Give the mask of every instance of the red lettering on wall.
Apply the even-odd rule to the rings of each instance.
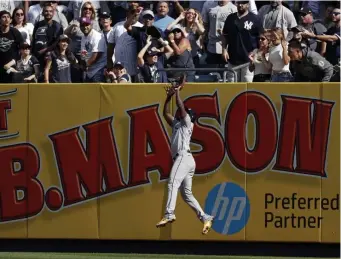
[[[296,97],[282,96],[283,106],[282,110],[280,134],[276,164],[273,169],[304,174],[318,175],[322,177],[326,176],[325,168],[326,162],[326,158],[330,121],[333,103],[324,101]],[[296,155],[297,167],[294,166],[294,158],[296,148]],[[312,104],[314,108],[313,117],[312,114]]]
[[[3,100],[1,101],[0,102],[0,131],[7,131],[8,127],[7,126],[7,111],[11,109],[11,100]]]
[[[223,161],[225,156],[225,147],[223,137],[219,131],[212,126],[203,124],[197,120],[195,124],[191,141],[192,142],[201,146],[202,150],[193,154],[196,162],[196,174],[202,174],[206,173],[211,172],[218,168]],[[221,125],[219,104],[218,100],[217,91],[212,95],[205,95],[195,96],[188,98],[185,102],[185,106],[189,107],[195,111],[197,115],[197,119],[202,118],[211,118],[216,120]]]
[[[267,167],[272,160],[276,151],[277,135],[277,118],[275,109],[270,100],[264,95],[260,93],[251,91],[242,93],[233,100],[226,115],[225,130],[227,151],[231,161],[238,169],[248,172],[257,172],[262,170]],[[254,148],[250,151],[247,144],[247,120],[251,113],[254,116],[256,124],[256,139]]]
[[[103,194],[116,191],[125,187],[122,177],[122,171],[120,166],[116,143],[111,125],[113,118],[106,118],[83,126],[86,132],[86,149],[85,151],[78,134],[79,127],[55,134],[49,136],[53,143],[57,164],[65,198],[64,203],[65,206],[103,195]],[[82,192],[82,185],[86,192],[85,196]],[[103,185],[103,179],[105,183],[105,189]]]
[[[160,117],[158,113],[159,104],[150,106],[128,111],[131,120],[130,125],[130,147],[129,186],[133,186],[142,184],[149,183],[148,175],[148,171],[155,170],[157,169],[160,173],[160,179],[166,179],[169,175],[172,163],[169,139],[168,139],[167,134]],[[151,150],[148,153],[148,143]]]
[[[17,144],[19,145],[8,146],[0,148],[0,166],[1,170],[0,193],[0,221],[9,221],[28,218],[37,215],[42,210],[44,203],[44,192],[42,184],[37,178],[40,168],[39,155],[35,147],[29,144]],[[21,191],[22,195],[18,195],[18,191]]]

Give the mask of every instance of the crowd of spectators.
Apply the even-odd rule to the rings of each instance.
[[[0,83],[22,83],[26,82],[63,83],[101,82],[120,83],[138,82],[143,83],[166,82],[182,75],[185,71],[189,82],[229,81],[248,82],[340,82],[340,1],[282,1],[278,0],[268,1],[217,0],[195,1],[110,1],[90,0],[56,1],[0,0]]]

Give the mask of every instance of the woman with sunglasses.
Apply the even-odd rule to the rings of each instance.
[[[23,37],[24,41],[28,43],[30,46],[34,28],[33,24],[26,21],[26,17],[25,12],[23,8],[15,8],[12,15],[12,26],[15,28],[19,30]]]
[[[186,11],[181,13],[179,17],[167,26],[166,33],[170,31],[174,26],[178,24],[182,26],[185,30],[187,39],[190,41],[192,51],[191,52],[194,64],[197,65],[199,64],[199,58],[201,54],[203,46],[202,42],[203,38],[202,37],[205,31],[201,15],[197,10],[191,8]]]
[[[40,73],[39,68],[39,62],[36,57],[32,56],[31,53],[31,46],[26,42],[25,42],[20,45],[20,57],[15,63],[14,69],[12,70],[13,74],[13,83],[36,83]]]
[[[84,34],[83,33],[80,29],[80,26],[79,19],[74,19],[74,20],[70,22],[70,26],[66,29],[64,33],[70,38],[71,42],[70,46],[69,46],[72,53],[74,53],[76,57],[79,62],[81,61],[81,41]],[[92,23],[92,28],[97,31],[101,31],[100,30],[99,24],[96,17],[96,12],[95,7],[90,1],[86,1],[82,6],[80,10],[81,10],[80,17],[86,17],[90,19]],[[82,72],[77,70],[73,69],[72,78],[73,83],[78,83],[82,82]]]
[[[272,71],[271,82],[291,82],[293,78],[290,69],[290,58],[288,54],[288,43],[285,39],[283,30],[279,28],[271,30],[271,39],[269,47],[269,61],[272,67]]]
[[[193,69],[193,71],[186,72],[187,77],[187,81],[192,82],[194,81],[194,77],[195,73],[193,59],[191,53],[191,45],[189,41],[186,37],[186,34],[183,28],[179,25],[175,25],[172,29],[168,36],[170,43],[171,48],[174,50],[173,54],[168,61],[168,65],[173,68],[184,68]],[[180,76],[184,72],[170,72],[168,75],[169,78],[176,78]]]
[[[268,32],[262,32],[264,33],[260,34],[259,41],[259,48],[254,50],[249,56],[250,61],[249,70],[254,73],[253,82],[269,82],[271,78],[271,66],[269,63],[269,36],[270,36]]]

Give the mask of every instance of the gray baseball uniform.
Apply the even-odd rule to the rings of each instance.
[[[179,121],[179,120],[174,119],[172,129],[171,150],[174,163],[170,175],[168,185],[168,198],[167,200],[165,217],[169,219],[175,218],[174,212],[175,210],[178,191],[181,186],[181,195],[185,201],[195,212],[200,220],[203,221],[209,220],[212,216],[205,214],[198,202],[192,194],[192,181],[195,171],[196,163],[190,151],[190,142],[194,125],[191,121],[190,116],[187,114],[185,118]]]

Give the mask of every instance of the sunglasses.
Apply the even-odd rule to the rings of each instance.
[[[268,40],[264,37],[260,37],[259,40],[263,41]]]
[[[83,10],[87,10],[92,11],[92,10],[91,6],[90,8],[88,7],[84,7]]]
[[[336,16],[340,14],[340,12],[332,12],[332,14]]]
[[[154,18],[153,17],[149,15],[145,15],[144,17],[143,15],[143,19],[148,20],[153,20]]]
[[[173,33],[181,33],[181,30],[173,30]]]
[[[24,16],[24,13],[16,13],[15,16]]]

